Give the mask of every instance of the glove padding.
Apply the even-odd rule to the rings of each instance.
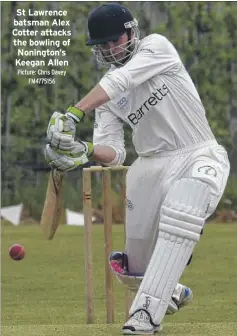
[[[47,138],[49,141],[50,146],[53,148],[69,151],[73,150],[73,146],[76,130],[76,123],[73,118],[67,115],[57,112],[54,112],[50,119],[47,131]]]
[[[86,142],[78,140],[79,141],[74,141],[72,146],[71,150],[66,150],[56,149],[57,153],[70,156],[71,157],[77,156],[84,152],[88,158],[89,157],[92,156],[92,155],[94,151],[94,147],[92,143],[90,142]]]
[[[72,170],[82,166],[89,161],[86,152],[85,144],[82,142],[74,142],[74,147],[72,151],[66,155],[63,151],[53,149],[50,145],[46,145],[45,154],[45,158],[48,164],[53,168],[55,168],[62,172],[64,172]]]

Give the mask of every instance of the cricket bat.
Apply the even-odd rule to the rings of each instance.
[[[42,213],[40,225],[45,237],[50,240],[53,239],[54,236],[60,221],[62,206],[62,187],[64,175],[56,169],[52,169],[50,173],[47,189],[45,201]]]

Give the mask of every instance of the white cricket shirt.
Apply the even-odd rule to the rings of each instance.
[[[119,148],[124,148],[123,121],[131,126],[133,134],[133,143],[138,156],[148,156],[161,151],[170,151],[197,144],[207,140],[213,140],[214,136],[210,128],[205,115],[205,110],[196,89],[175,48],[164,36],[157,34],[151,34],[140,41],[135,55],[123,67],[110,69],[103,77],[99,83],[112,100],[95,110],[94,144],[110,145]]]

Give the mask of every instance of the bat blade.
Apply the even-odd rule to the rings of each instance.
[[[42,213],[40,225],[44,235],[47,239],[51,240],[54,236],[60,221],[62,206],[62,188],[64,175],[55,169],[53,169],[50,173],[47,189],[45,201]]]

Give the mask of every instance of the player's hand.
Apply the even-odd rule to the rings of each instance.
[[[45,158],[47,162],[51,168],[55,168],[62,172],[64,172],[72,170],[82,166],[89,161],[89,160],[86,154],[85,147],[84,145],[79,143],[80,144],[76,147],[74,149],[71,153],[65,154],[59,153],[60,150],[53,149],[50,145],[46,145],[45,152]]]
[[[76,130],[76,125],[84,116],[85,113],[74,107],[69,107],[65,115],[58,112],[54,112],[50,119],[47,131],[47,137],[49,141],[51,147],[63,150],[69,151],[73,149],[73,144],[75,136]]]

